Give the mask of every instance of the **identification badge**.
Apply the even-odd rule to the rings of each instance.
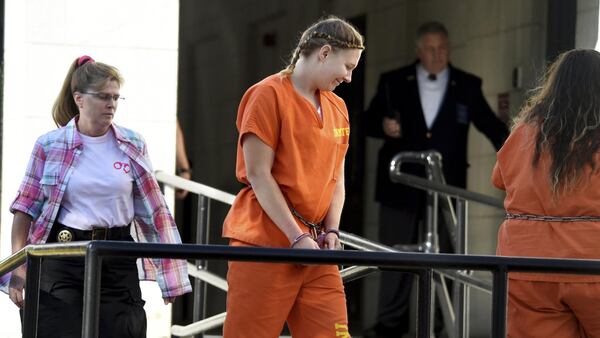
[[[468,124],[470,120],[469,117],[469,108],[467,105],[461,104],[457,104],[456,107],[456,122],[462,124]]]

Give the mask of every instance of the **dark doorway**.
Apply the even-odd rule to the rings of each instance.
[[[345,176],[346,198],[340,224],[341,230],[361,236],[363,235],[363,182],[365,162],[365,126],[359,122],[364,108],[365,74],[366,53],[363,51],[359,64],[353,72],[351,83],[339,86],[335,93],[344,99],[349,112],[351,129],[350,138],[350,145],[345,162]],[[361,326],[362,320],[361,303],[362,287],[363,283],[359,280],[345,284],[350,330],[355,333],[363,331]],[[364,15],[348,20],[366,37],[366,17]]]
[[[5,0],[0,0],[0,149],[2,149],[3,131],[3,104],[4,82],[4,41],[5,25]],[[0,174],[2,171],[2,155],[0,150]],[[1,173],[0,175],[0,181],[1,179]]]
[[[550,62],[554,60],[558,55],[565,51],[575,48],[576,23],[577,19],[577,1],[572,1],[550,0],[548,4],[547,33],[547,37],[546,60]]]

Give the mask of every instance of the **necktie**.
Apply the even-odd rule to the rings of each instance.
[[[436,74],[431,73],[429,74],[428,74],[427,78],[432,81],[435,81],[437,78]]]

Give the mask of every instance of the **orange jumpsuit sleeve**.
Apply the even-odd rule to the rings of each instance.
[[[279,115],[277,95],[275,89],[271,87],[257,85],[247,92],[240,105],[241,118],[238,125],[240,146],[243,138],[247,133],[255,134],[259,139],[275,151],[277,147],[281,126],[281,120]]]
[[[499,189],[504,190],[506,190],[505,184],[503,179],[500,165],[498,160],[497,160],[494,167],[492,174],[491,181],[492,179],[492,184]]]

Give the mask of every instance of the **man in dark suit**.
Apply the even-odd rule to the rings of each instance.
[[[392,157],[399,152],[436,150],[442,154],[444,176],[448,184],[460,187],[466,187],[468,129],[472,122],[478,130],[484,133],[498,150],[508,135],[507,126],[496,117],[484,98],[481,88],[481,79],[449,65],[449,44],[447,29],[439,22],[427,22],[417,29],[416,49],[418,61],[410,65],[381,75],[377,91],[369,106],[367,113],[369,136],[384,138],[385,143],[379,151],[376,188],[376,199],[380,204],[379,236],[381,243],[392,246],[398,244],[417,244],[418,226],[423,219],[426,200],[424,192],[399,184],[392,183],[389,177],[389,167]],[[404,273],[382,272],[377,324],[365,333],[365,337],[399,337],[409,329],[409,318],[408,307],[412,276]],[[440,227],[440,252],[449,252],[451,247],[449,237],[444,227]],[[424,170],[423,166],[404,164],[402,171],[423,176]]]

